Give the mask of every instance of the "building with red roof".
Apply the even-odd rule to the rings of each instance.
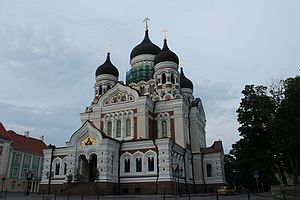
[[[6,130],[2,123],[0,121],[0,177],[2,180],[3,190],[7,190],[11,192],[23,192],[29,187],[32,192],[38,191],[43,161],[43,149],[47,148],[47,146],[44,142],[42,137],[39,139],[29,137],[29,132],[26,132],[22,135],[15,132],[11,130]],[[31,178],[30,182],[27,180]]]

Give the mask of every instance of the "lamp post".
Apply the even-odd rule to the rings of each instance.
[[[31,179],[32,181],[33,173],[30,171],[26,173],[27,186],[26,189],[26,195],[29,195],[30,193],[31,185],[31,181],[30,183]]]
[[[1,194],[3,193],[4,186],[4,183],[6,179],[4,175],[2,178]]]
[[[50,194],[51,181],[52,175],[52,166],[54,154],[54,151],[56,147],[57,146],[49,144],[48,147],[48,148],[52,150],[51,151],[50,166],[49,172],[48,183],[48,194]]]

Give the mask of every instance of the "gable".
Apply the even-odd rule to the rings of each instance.
[[[97,105],[105,107],[114,105],[118,104],[122,104],[126,103],[135,102],[139,97],[139,95],[137,91],[128,86],[118,83],[115,86],[108,91],[101,97],[100,98]]]
[[[75,133],[71,136],[70,141],[66,142],[66,145],[69,146],[76,146],[76,145],[80,146],[89,145],[93,145],[98,143],[105,137],[106,137],[100,130],[95,127],[93,123],[87,120]]]

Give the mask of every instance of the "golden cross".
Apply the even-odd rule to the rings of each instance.
[[[179,66],[183,68],[184,64],[184,59],[179,59]]]
[[[108,42],[108,51],[110,54],[111,50],[111,42]]]
[[[145,22],[145,28],[147,31],[149,27],[148,22],[149,21],[151,20],[147,17],[142,21]]]
[[[168,30],[166,29],[164,29],[161,31],[164,35],[164,39],[168,38],[167,37],[167,34]]]

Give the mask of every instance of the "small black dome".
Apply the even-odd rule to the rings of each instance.
[[[166,61],[171,61],[177,63],[175,64],[179,64],[179,60],[176,54],[169,49],[167,45],[167,39],[164,39],[164,45],[162,50],[155,56],[154,61],[154,65],[155,65],[161,62]]]
[[[181,66],[180,77],[180,87],[183,88],[188,88],[193,89],[193,83],[185,76],[183,72],[183,68]]]
[[[160,52],[161,49],[156,45],[152,43],[150,39],[149,40],[148,29],[147,31],[146,29],[145,34],[143,41],[132,50],[130,56],[130,60],[136,56],[144,54],[150,54],[155,55]]]
[[[111,63],[110,58],[110,52],[108,52],[107,55],[107,57],[104,63],[97,68],[96,73],[95,72],[96,77],[99,75],[104,74],[108,74],[113,75],[117,77],[119,76],[119,73],[117,68]]]

